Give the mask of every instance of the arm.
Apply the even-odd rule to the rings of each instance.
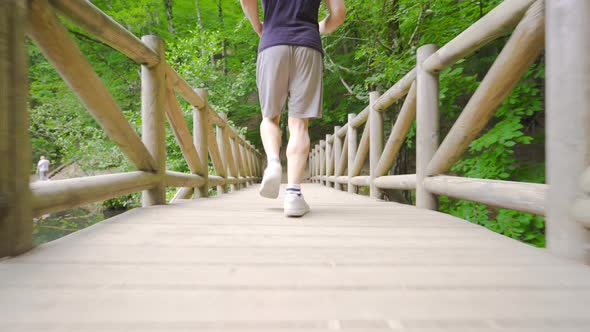
[[[250,22],[253,28],[260,37],[262,33],[262,24],[259,17],[258,0],[240,0],[242,8],[246,16]]]
[[[320,33],[325,34],[330,33],[337,29],[345,20],[346,11],[345,7],[344,0],[324,0],[328,9],[330,13],[323,21],[319,22],[319,29]]]

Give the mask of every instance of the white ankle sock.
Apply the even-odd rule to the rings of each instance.
[[[277,156],[271,156],[267,157],[267,163],[269,164],[275,162],[280,164],[280,158]]]
[[[299,184],[288,184],[286,188],[286,192],[289,193],[296,194],[299,196],[301,196],[301,185]]]

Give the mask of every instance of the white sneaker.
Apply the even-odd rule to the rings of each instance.
[[[275,199],[278,197],[279,193],[280,185],[282,174],[282,169],[281,165],[279,161],[270,161],[265,169],[263,177],[259,191],[259,194],[263,197]]]
[[[310,211],[310,208],[303,197],[303,195],[294,193],[286,192],[284,198],[284,210],[285,216],[290,217],[300,217],[304,215]]]

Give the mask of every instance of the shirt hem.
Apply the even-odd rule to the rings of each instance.
[[[259,46],[258,51],[259,54],[266,49],[267,49],[274,46],[284,45],[297,46],[301,46],[311,48],[316,50],[320,52],[323,57],[324,55],[324,51],[322,47],[313,46],[308,44],[303,43],[291,42],[277,42],[279,43],[274,43],[266,45],[262,47]]]

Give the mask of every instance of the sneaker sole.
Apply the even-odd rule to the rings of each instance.
[[[260,196],[267,198],[275,199],[278,198],[279,194],[280,186],[280,182],[281,178],[279,177],[273,177],[269,178],[263,178],[259,192]]]
[[[300,217],[306,214],[311,211],[308,209],[301,209],[297,210],[285,210],[284,212],[286,217]]]

